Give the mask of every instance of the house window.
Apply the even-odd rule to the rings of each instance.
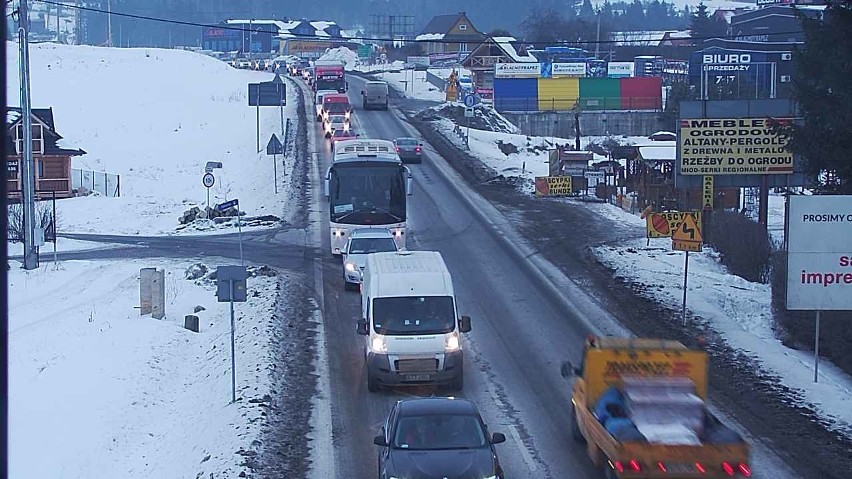
[[[37,169],[38,173],[37,174],[38,178],[43,178],[44,176],[44,161],[40,159],[38,160],[37,161]]]
[[[468,52],[468,44],[466,43],[461,43],[459,47],[459,51],[464,52]]]
[[[458,29],[461,31],[466,31],[467,29],[467,25],[465,24],[459,24]]]
[[[32,124],[32,145],[33,153],[38,154],[43,154],[44,152],[43,125],[39,124]],[[16,151],[19,155],[23,153],[23,124],[21,121],[16,128]]]

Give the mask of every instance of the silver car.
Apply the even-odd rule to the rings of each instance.
[[[393,142],[398,155],[403,162],[412,161],[410,162],[422,163],[422,144],[417,139],[404,137],[405,138],[398,138]]]
[[[399,251],[398,247],[392,233],[387,228],[362,228],[353,230],[342,252],[344,271],[344,282],[346,290],[357,289],[361,282],[363,271],[366,265],[367,257],[370,253]]]

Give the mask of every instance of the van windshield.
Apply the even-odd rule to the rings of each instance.
[[[442,334],[452,332],[455,328],[455,315],[453,298],[449,296],[415,296],[411,297],[396,297],[374,298],[373,303],[373,323],[375,332],[384,335],[413,335]]]

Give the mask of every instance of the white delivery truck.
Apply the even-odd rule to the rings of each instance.
[[[388,97],[389,91],[387,82],[382,81],[367,81],[364,90],[362,90],[362,108],[366,110],[374,108],[388,110]]]
[[[428,384],[446,385],[457,391],[463,388],[463,355],[460,334],[471,331],[470,317],[458,315],[451,276],[440,253],[431,251],[401,251],[368,254],[362,282],[362,317],[357,324],[357,332],[365,337],[365,353],[368,391],[376,391],[382,386]]]

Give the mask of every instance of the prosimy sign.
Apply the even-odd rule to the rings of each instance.
[[[680,119],[679,152],[679,166],[681,175],[742,175],[793,174],[793,154],[786,149],[789,138],[775,132],[767,118],[739,118],[735,119]],[[780,124],[790,123],[791,119],[786,118],[770,120]]]

